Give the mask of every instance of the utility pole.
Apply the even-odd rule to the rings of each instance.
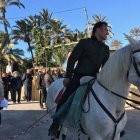
[[[87,32],[87,37],[90,37],[90,30],[88,18],[88,14],[86,8],[87,7],[84,7],[84,11],[86,16],[86,20]]]

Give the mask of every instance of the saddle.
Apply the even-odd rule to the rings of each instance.
[[[82,85],[89,82],[91,79],[94,79],[94,77],[89,76],[85,76],[81,78],[80,81],[80,85]],[[59,92],[55,100],[55,103],[58,104],[62,97],[63,93],[65,89],[65,87],[63,87]],[[85,97],[84,101],[85,101],[89,91],[88,87],[87,90],[85,92],[85,96],[84,99]]]
[[[60,124],[64,124],[67,127],[71,127],[75,128],[79,127],[79,122],[81,115],[81,114],[83,110],[82,108],[85,102],[89,92],[89,88],[88,87],[89,81],[91,81],[91,79],[96,79],[92,77],[88,77],[87,79],[87,76],[80,79],[81,84],[80,86],[68,99],[60,108],[55,114],[55,115],[52,116],[53,119],[57,119],[58,120]],[[55,102],[58,103],[62,96],[63,92],[64,89],[62,88],[59,93],[57,97],[56,98]]]

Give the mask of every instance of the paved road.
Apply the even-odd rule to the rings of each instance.
[[[9,136],[13,136],[23,131],[27,128],[42,116],[46,113],[45,110],[41,110],[37,102],[28,103],[24,102],[21,103],[23,104],[17,104],[13,105],[11,102],[8,109],[2,111],[2,118],[3,128],[0,128],[0,140],[8,140]],[[127,111],[128,117],[128,121],[126,127],[127,134],[120,140],[140,140],[140,134],[139,136],[140,126],[140,111],[134,110],[129,110]],[[47,131],[50,124],[50,120],[49,116],[47,116],[40,122],[45,121],[45,123],[38,126],[34,128],[24,135],[19,136],[14,139],[15,140],[50,140],[50,139],[47,135]],[[69,132],[68,136],[68,140],[77,140],[77,135],[76,130],[73,130],[73,132]],[[87,138],[87,137],[82,135],[81,138],[82,136],[81,140],[86,140]]]

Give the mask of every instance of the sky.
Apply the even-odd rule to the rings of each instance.
[[[69,29],[73,30],[77,29],[83,31],[86,27],[86,18],[83,6],[87,9],[88,16],[89,18],[89,22],[91,22],[93,18],[91,17],[95,15],[95,14],[103,16],[105,16],[108,18],[108,22],[112,27],[112,31],[114,34],[112,40],[120,40],[123,44],[124,47],[128,42],[125,38],[123,34],[124,33],[128,34],[132,28],[136,27],[140,28],[140,14],[139,10],[140,4],[140,0],[21,0],[21,2],[25,5],[25,9],[19,9],[18,7],[12,6],[7,8],[6,16],[12,27],[13,26],[15,25],[15,21],[23,18],[27,18],[29,15],[33,15],[38,14],[44,7],[44,9],[48,9],[51,14],[52,12],[52,17],[63,21],[64,24],[68,24],[69,25]],[[25,56],[30,58],[30,54],[26,52],[27,48],[27,44],[23,42],[18,43],[20,44],[14,46],[23,49],[25,52]],[[2,29],[2,25],[0,25],[0,29]],[[61,11],[66,11],[64,12],[59,12]],[[78,10],[73,10],[73,9],[77,9]]]

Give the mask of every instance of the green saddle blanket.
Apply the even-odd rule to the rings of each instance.
[[[79,127],[79,122],[81,115],[82,111],[82,107],[84,100],[85,95],[87,87],[87,83],[86,83],[82,85],[74,92],[76,93],[72,94],[62,107],[58,110],[52,118],[59,122],[59,123],[65,125],[63,126],[77,128]]]

